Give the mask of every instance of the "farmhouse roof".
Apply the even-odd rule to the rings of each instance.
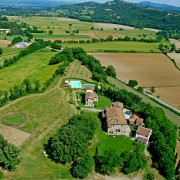
[[[92,99],[92,100],[98,97],[96,93],[92,91],[87,91],[85,97],[85,99]]]
[[[124,109],[123,108],[123,103],[119,102],[115,102],[114,101],[113,106],[120,108]]]
[[[152,133],[152,129],[145,128],[141,126],[139,126],[136,132],[139,134],[146,135],[144,136],[148,136]]]
[[[138,136],[137,141],[142,143],[147,144],[148,140],[147,138],[139,137]]]
[[[135,119],[139,118],[136,114],[132,114],[130,117],[130,119],[132,119],[137,120]]]
[[[106,109],[107,119],[108,127],[111,127],[113,125],[127,125],[126,119],[124,115],[124,113],[122,109],[117,107],[110,107],[112,108],[108,108]]]

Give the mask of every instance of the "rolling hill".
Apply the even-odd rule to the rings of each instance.
[[[52,12],[58,14],[58,16],[65,16],[77,19],[84,21],[95,22],[100,22],[120,24],[133,26],[138,28],[142,28],[144,27],[160,29],[165,30],[180,30],[180,13],[176,12],[168,11],[170,12],[146,8],[138,5],[118,0],[114,0],[114,1],[107,2],[102,4],[94,2],[80,3],[81,4],[64,5],[58,6],[60,7],[53,8]]]
[[[147,8],[152,8],[161,10],[172,11],[180,11],[180,7],[177,7],[165,4],[159,4],[146,1],[142,1],[142,2],[136,4]]]

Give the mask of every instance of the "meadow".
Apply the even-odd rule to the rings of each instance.
[[[136,42],[129,42],[115,41],[117,42],[113,42],[89,43],[91,44],[85,43],[78,43],[80,44],[74,43],[64,43],[63,46],[66,47],[81,47],[87,51],[90,52],[107,51],[130,51],[145,52],[160,52],[159,48],[158,50],[159,43],[154,43]]]
[[[165,55],[161,54],[154,54],[138,53],[134,54],[122,53],[89,53],[98,59],[104,67],[105,66],[112,65],[116,68],[117,76],[122,78],[123,79],[128,82],[129,80],[134,79],[138,81],[139,85],[140,85],[146,88],[153,86],[160,89],[157,89],[156,95],[159,95],[161,99],[178,109],[179,109],[180,103],[180,99],[178,94],[180,85],[180,74],[179,70],[176,69],[173,64]],[[172,87],[174,87],[172,92]]]
[[[4,54],[0,55],[0,65],[4,65],[3,64],[5,60],[5,59],[9,59],[18,54],[22,49],[13,48],[7,47],[2,47],[3,51],[3,53]]]
[[[0,70],[0,82],[1,86],[0,89],[3,90],[7,90],[11,87],[19,84],[26,78],[28,78],[32,80],[40,80],[41,85],[42,84],[52,76],[52,75],[55,71],[58,65],[51,65],[53,66],[48,65],[48,63],[51,57],[55,55],[55,52],[35,52],[35,53],[28,55],[25,57],[24,57],[17,62],[10,66]]]

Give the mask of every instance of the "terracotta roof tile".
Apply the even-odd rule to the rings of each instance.
[[[112,104],[116,107],[124,109],[123,108],[123,103],[119,102],[115,102]]]
[[[135,121],[138,117],[139,118],[136,114],[132,114],[130,117],[130,119],[135,119]]]
[[[86,92],[85,99],[94,99],[98,97],[96,93],[94,92],[88,91],[90,92]]]
[[[136,132],[143,135],[148,136],[151,134],[152,130],[152,129],[145,128],[141,126],[139,126]]]
[[[149,141],[148,140],[147,138],[139,137],[138,136],[137,141],[145,144]]]
[[[124,113],[122,109],[117,107],[110,107],[112,108],[107,108],[106,110],[108,125],[108,127],[111,127],[113,125],[127,125],[126,119],[125,118]]]
[[[143,123],[144,121],[144,119],[143,118],[139,118],[139,116],[136,120],[136,123]]]

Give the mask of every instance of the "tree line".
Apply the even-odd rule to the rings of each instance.
[[[134,37],[132,38],[128,36],[126,36],[123,38],[114,38],[112,37],[114,36],[110,35],[106,38],[102,38],[96,39],[98,38],[93,38],[90,40],[69,40],[67,41],[57,40],[53,42],[58,43],[91,43],[106,42],[118,41],[129,42],[141,42],[152,43],[161,42],[162,40],[163,39],[159,37],[161,37],[160,35],[156,37],[158,38],[154,39],[146,39],[144,38],[138,39]]]
[[[44,45],[38,43],[34,43],[30,45],[25,49],[21,51],[20,51],[18,55],[13,57],[12,59],[5,59],[3,66],[0,66],[0,70],[1,69],[5,67],[7,67],[16,62],[22,58],[28,55],[29,54],[33,53],[34,52],[43,48],[44,48]]]
[[[18,158],[20,152],[14,145],[10,144],[4,139],[2,135],[0,135],[0,167],[2,167],[2,169],[15,170],[16,165],[20,162],[19,156]]]

